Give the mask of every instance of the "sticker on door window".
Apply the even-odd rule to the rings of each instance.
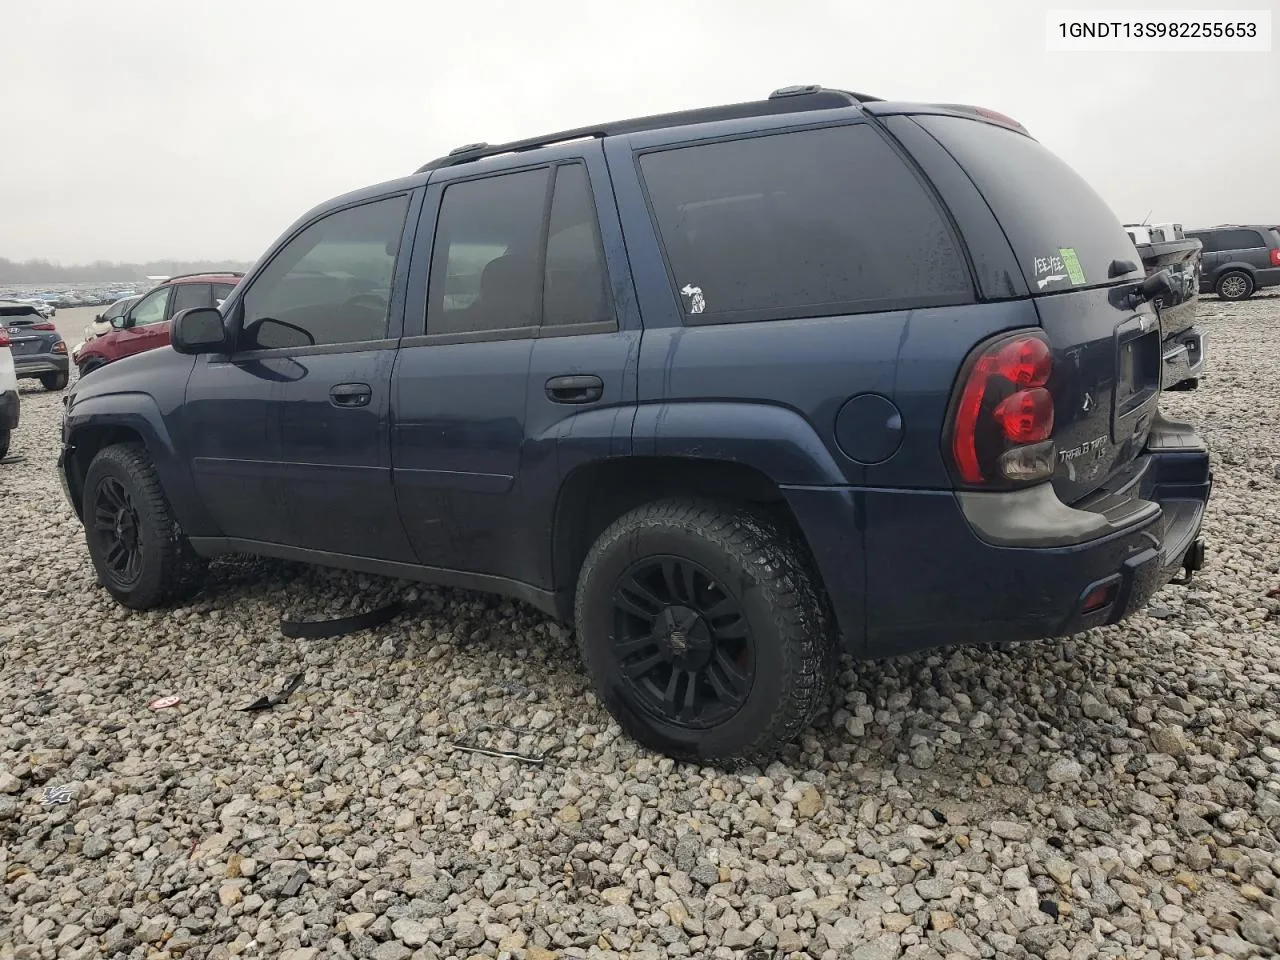
[[[688,284],[681,289],[681,294],[689,299],[688,312],[693,315],[701,314],[705,310],[706,304],[702,289],[691,284]]]

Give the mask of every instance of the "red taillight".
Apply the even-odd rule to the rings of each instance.
[[[1020,390],[1007,397],[995,407],[994,416],[1001,425],[1007,438],[1017,444],[1035,443],[1048,439],[1052,432],[1054,421],[1054,409],[1052,397],[1042,386],[1027,390]]]
[[[67,346],[64,340],[59,340],[53,345],[52,352],[56,354],[67,354]]]
[[[12,344],[6,331],[3,327],[0,327],[0,347],[8,347]]]
[[[1280,267],[1280,248],[1273,248],[1269,250],[1270,262],[1272,266]]]
[[[955,405],[949,448],[959,480],[969,485],[1036,482],[1051,475],[1055,456],[1050,439],[1054,425],[1054,401],[1046,386],[1052,374],[1052,352],[1041,335],[1027,333],[995,340],[972,361]]]
[[[1047,382],[1052,370],[1052,356],[1048,345],[1041,339],[1034,337],[1024,337],[1015,340],[1000,348],[997,358],[997,370],[1006,379],[1018,387],[1043,387]]]
[[[29,329],[37,331],[55,331],[56,329],[55,325],[50,322],[42,322],[31,325]]]

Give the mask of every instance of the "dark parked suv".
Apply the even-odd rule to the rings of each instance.
[[[16,375],[21,379],[38,379],[46,390],[54,391],[64,389],[68,382],[69,368],[67,345],[53,324],[33,304],[10,301],[0,301],[0,332],[6,333],[10,342]]]
[[[1262,288],[1280,285],[1280,225],[1228,225],[1186,231],[1186,237],[1200,240],[1203,246],[1200,288],[1202,292],[1214,292],[1224,300],[1245,300]]]
[[[573,623],[587,672],[624,730],[669,755],[707,759],[766,755],[799,732],[821,706],[840,650],[871,658],[945,644],[1038,639],[1120,621],[1178,573],[1202,564],[1201,520],[1212,482],[1208,456],[1192,428],[1160,415],[1161,334],[1151,300],[1167,289],[1167,276],[1145,277],[1130,240],[1099,196],[1012,120],[976,108],[899,103],[809,86],[758,101],[607,124],[514,143],[462,147],[405,178],[347,194],[306,214],[270,248],[222,306],[178,313],[171,348],[120,360],[74,386],[65,414],[60,470],[102,583],[126,607],[152,609],[199,585],[202,558],[242,551],[507,594]]]

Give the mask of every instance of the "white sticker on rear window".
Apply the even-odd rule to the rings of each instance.
[[[704,312],[706,305],[702,289],[691,284],[687,284],[681,289],[681,293],[689,299],[689,313],[695,315]]]
[[[1038,278],[1045,274],[1061,275],[1065,279],[1066,266],[1058,254],[1034,258],[1034,274]]]

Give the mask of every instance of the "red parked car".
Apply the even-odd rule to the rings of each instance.
[[[127,356],[168,345],[170,341],[170,317],[187,308],[218,306],[235,287],[244,273],[227,271],[192,274],[169,278],[142,297],[123,315],[111,318],[112,329],[83,343],[72,355],[82,377],[106,364]]]

